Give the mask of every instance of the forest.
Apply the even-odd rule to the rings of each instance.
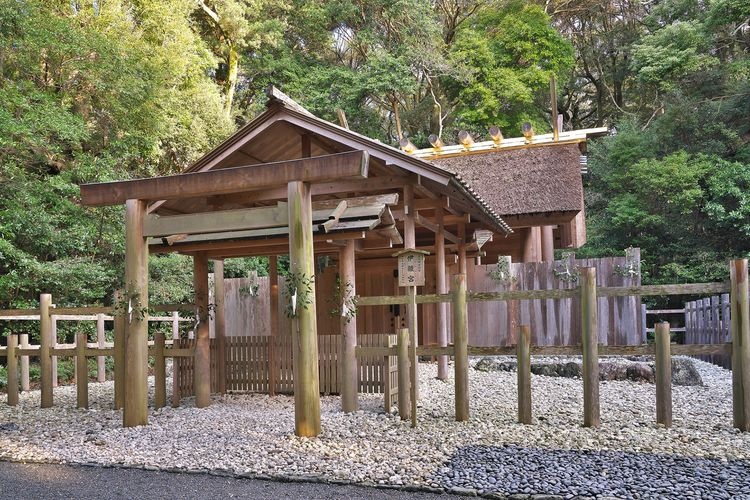
[[[620,254],[628,246],[642,247],[644,283],[683,283],[726,279],[726,259],[750,255],[750,3],[745,0],[544,0],[523,2],[516,0],[0,0],[0,309],[35,306],[40,292],[51,292],[58,306],[110,303],[112,291],[122,283],[124,251],[122,209],[89,209],[80,205],[78,184],[178,172],[264,109],[264,89],[272,83],[319,116],[336,122],[336,108],[345,111],[351,129],[394,145],[403,137],[422,147],[433,132],[453,144],[460,129],[484,137],[489,126],[500,126],[507,136],[519,136],[521,122],[529,121],[541,132],[550,130],[549,81],[554,74],[558,83],[558,110],[567,129],[607,125],[613,134],[589,145],[590,172],[585,178],[589,241],[578,255],[597,256]],[[191,293],[191,264],[173,255],[150,258],[152,303],[186,301]],[[266,269],[265,261],[235,259],[226,263],[228,277]]]

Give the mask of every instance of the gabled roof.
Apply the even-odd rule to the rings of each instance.
[[[583,209],[583,190],[580,171],[580,152],[577,144],[569,144],[541,146],[530,148],[488,151],[483,154],[469,154],[433,158],[432,162],[445,169],[455,172],[476,188],[479,195],[485,200],[502,216],[559,212],[578,212]]]
[[[343,150],[366,150],[373,160],[378,160],[386,167],[395,167],[417,176],[418,181],[428,187],[431,191],[451,197],[474,218],[484,223],[495,232],[512,233],[511,229],[498,214],[462,177],[439,166],[407,154],[398,149],[317,117],[273,86],[267,92],[269,99],[266,110],[189,167],[185,172],[196,172],[236,165],[226,164],[227,160],[244,146],[276,124],[281,122],[315,134],[336,144]]]

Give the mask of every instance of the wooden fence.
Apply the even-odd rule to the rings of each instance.
[[[435,294],[416,296],[395,296],[359,297],[358,307],[364,307],[400,304],[435,304],[443,302],[452,303],[456,344],[443,347],[425,346],[416,348],[416,355],[427,356],[449,355],[459,359],[454,362],[455,376],[456,420],[466,420],[469,409],[469,392],[466,375],[468,356],[473,355],[542,355],[583,354],[584,426],[599,427],[599,394],[598,359],[600,355],[656,355],[660,360],[657,367],[657,377],[662,381],[658,390],[657,413],[660,422],[669,425],[672,419],[664,415],[671,414],[671,390],[665,390],[668,360],[672,354],[697,355],[732,355],[733,426],[744,431],[750,431],[750,305],[748,301],[748,260],[735,260],[730,262],[730,283],[707,283],[672,285],[623,286],[598,288],[595,268],[581,269],[579,285],[574,289],[540,290],[512,290],[503,292],[467,293],[463,274],[454,276],[454,285],[450,294]],[[681,345],[669,346],[669,326],[657,328],[657,344],[630,346],[608,346],[599,344],[597,304],[601,298],[635,296],[702,295],[722,294],[730,291],[732,343]],[[518,346],[468,346],[468,320],[465,313],[455,315],[455,311],[465,311],[464,305],[468,302],[561,300],[577,296],[580,301],[580,324],[581,346]],[[357,349],[359,355],[397,355],[400,367],[406,355],[396,348],[361,348]],[[401,380],[399,387],[403,390],[406,383],[410,384],[410,392],[414,396],[417,381],[413,376],[407,381]],[[519,400],[519,408],[524,407],[524,416],[519,411],[519,420],[525,419],[529,403]],[[416,426],[416,411],[411,411],[412,426]],[[530,391],[520,390],[518,394],[530,398]]]
[[[292,344],[290,335],[272,336],[241,336],[227,337],[226,389],[232,392],[252,392],[293,394]],[[395,402],[398,387],[396,356],[372,356],[364,355],[359,358],[359,393],[384,393],[386,410]],[[342,341],[341,335],[319,335],[318,340],[320,389],[321,394],[339,394],[341,385]],[[181,358],[175,361],[173,372],[173,405],[178,406],[180,398],[193,395],[193,358]],[[388,348],[395,345],[395,335],[385,334],[364,334],[358,336],[359,346],[369,348]],[[218,392],[215,339],[210,339],[212,392]],[[195,343],[193,339],[179,339],[174,343],[178,348],[192,349]]]
[[[684,311],[685,325],[685,344],[703,344],[731,342],[730,294],[722,294],[693,301],[686,303]],[[711,355],[709,356],[700,356],[700,358],[727,368],[731,368],[731,357],[726,355]]]

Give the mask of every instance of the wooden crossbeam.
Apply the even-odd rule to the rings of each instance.
[[[210,196],[240,192],[256,189],[280,186],[296,180],[314,183],[366,178],[368,174],[369,154],[364,151],[354,151],[344,153],[270,163],[159,177],[102,183],[81,185],[82,204],[89,206],[104,206],[121,204],[130,199],[135,199],[151,201]]]
[[[394,176],[385,177],[370,177],[366,179],[352,180],[342,180],[315,184],[311,185],[312,197],[345,193],[368,192],[402,188],[406,182],[410,182],[410,177]],[[220,206],[230,204],[248,204],[278,200],[286,200],[287,194],[287,187],[276,187],[267,189],[255,190],[215,197],[208,200],[212,206]]]
[[[440,230],[439,225],[435,223],[417,213],[415,219],[417,224],[428,229],[434,233],[438,233]],[[443,229],[444,238],[452,242],[453,243],[457,244],[461,241],[457,236]]]
[[[154,214],[147,215],[144,220],[143,236],[163,236],[183,234],[192,234],[270,228],[287,225],[288,209],[286,203],[280,203],[276,206],[190,214],[166,216],[161,216]]]

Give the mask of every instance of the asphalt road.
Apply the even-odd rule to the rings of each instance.
[[[58,498],[83,499],[138,498],[171,499],[235,498],[272,499],[381,499],[428,500],[459,498],[455,496],[351,486],[345,486],[311,483],[289,483],[250,479],[238,479],[199,474],[186,474],[114,468],[82,467],[61,465],[20,464],[0,461],[0,499],[39,499]]]

